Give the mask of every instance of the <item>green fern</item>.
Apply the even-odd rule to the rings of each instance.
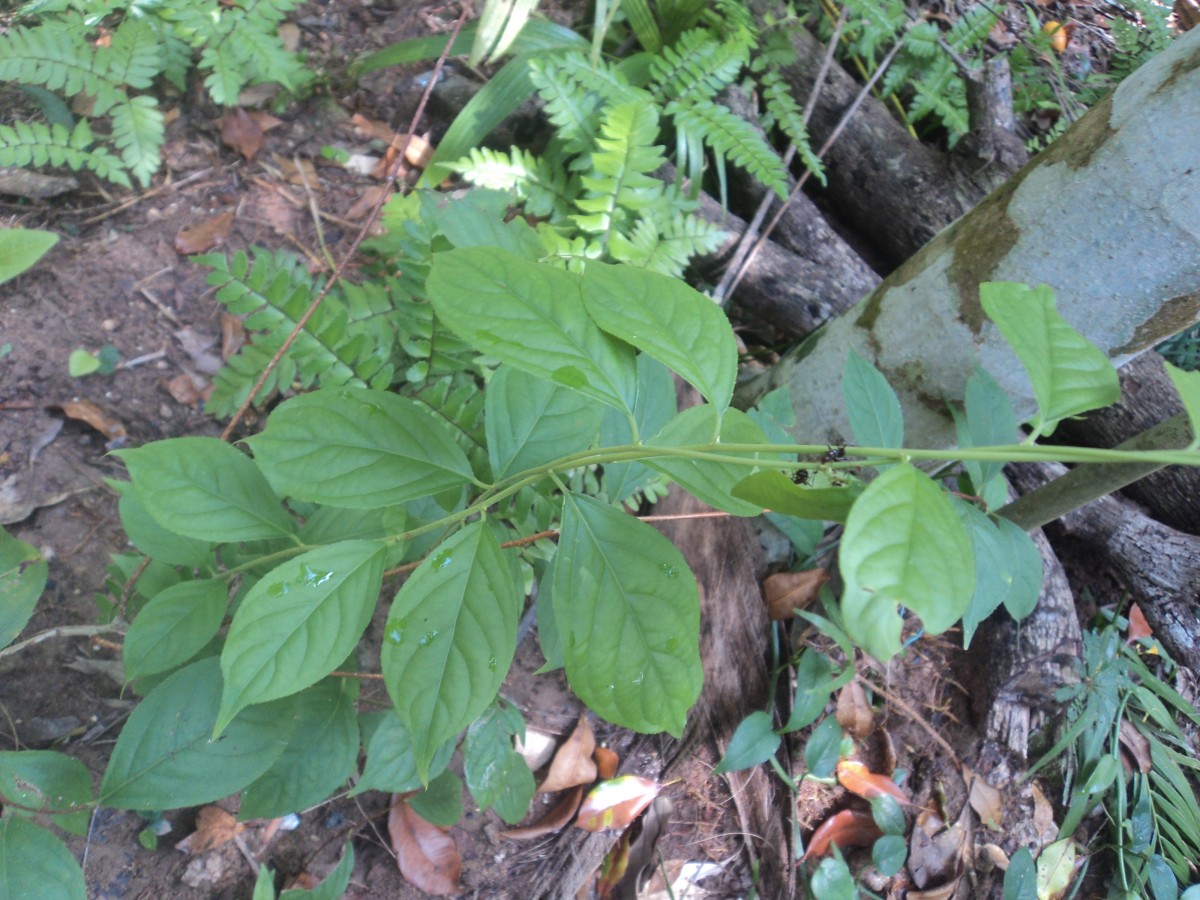
[[[778,127],[789,139],[806,168],[823,185],[827,184],[823,164],[812,148],[802,112],[792,95],[791,88],[777,69],[770,68],[761,76],[762,94],[766,109],[764,128]]]
[[[691,213],[664,204],[654,207],[635,224],[628,235],[618,233],[613,235],[610,247],[612,257],[616,260],[680,278],[693,256],[714,252],[727,235],[721,229]]]
[[[80,120],[71,132],[60,124],[48,125],[38,122],[16,122],[12,126],[0,125],[0,165],[18,167],[39,166],[65,166],[77,172],[86,168],[105,180],[127,187],[132,186],[120,160],[111,154],[105,146],[96,146],[87,120]]]
[[[660,56],[656,57],[650,65],[654,92],[663,102],[672,101],[682,102],[710,99],[733,82],[748,62],[750,45],[744,40],[723,41],[717,38],[706,29],[694,29],[683,34],[676,46],[664,48]]]
[[[548,218],[552,223],[565,218],[576,193],[569,188],[567,176],[562,166],[554,165],[526,150],[514,147],[510,153],[483,148],[472,150],[467,158],[447,165],[451,169],[480,187],[512,192],[517,201],[523,203],[527,215]]]
[[[762,139],[752,126],[728,109],[709,100],[692,103],[669,103],[664,111],[672,117],[677,129],[701,136],[706,144],[720,157],[740,166],[782,198],[787,196],[786,172],[780,159]]]

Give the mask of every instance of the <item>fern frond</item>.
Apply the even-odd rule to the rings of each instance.
[[[33,28],[13,27],[7,35],[0,35],[0,80],[36,85],[71,96],[87,92],[94,100],[93,113],[100,116],[126,96],[121,84],[109,77],[106,65],[98,64],[91,47],[69,28],[59,23],[50,22]]]
[[[236,52],[233,42],[226,40],[204,48],[198,64],[200,69],[210,71],[203,81],[213,102],[223,106],[235,106],[241,89],[249,82],[249,75],[243,62]]]
[[[151,96],[141,95],[120,103],[110,111],[113,129],[113,142],[121,152],[123,162],[143,186],[148,186],[152,175],[157,171],[161,163],[161,149],[165,139],[164,119],[155,99]]]
[[[206,409],[216,415],[230,415],[244,400],[255,381],[306,310],[322,283],[313,280],[295,256],[253,248],[253,261],[243,252],[229,260],[218,254],[199,257],[198,261],[212,268],[207,283],[219,287],[216,296],[230,311],[244,316],[245,330],[257,334],[217,373]],[[387,386],[393,378],[389,366],[392,344],[390,327],[380,328],[371,305],[358,298],[354,301],[357,317],[339,295],[326,296],[271,375],[265,387],[253,401],[259,407],[276,393],[290,388],[294,383],[304,389],[318,382],[323,385]]]
[[[743,41],[719,41],[706,29],[694,29],[683,34],[675,46],[664,48],[661,55],[655,58],[651,65],[654,92],[660,99],[682,101],[710,98],[733,82],[748,60],[750,47]]]
[[[648,99],[649,93],[631,84],[618,68],[601,61],[594,66],[587,55],[579,51],[571,51],[555,55],[553,59],[556,69],[565,77],[599,95],[606,105],[616,105]]]
[[[562,166],[556,166],[526,150],[514,147],[510,153],[483,148],[472,149],[467,158],[447,164],[448,168],[481,187],[512,192],[524,204],[526,213],[555,220],[565,216],[574,194],[569,191],[566,172]]]
[[[531,62],[529,76],[545,105],[544,112],[556,129],[556,135],[570,155],[575,156],[585,152],[594,144],[596,124],[599,112],[605,102],[600,94],[585,87],[572,74],[568,74],[558,62],[552,58],[547,60],[535,60]]]
[[[596,142],[597,149],[590,156],[590,173],[580,176],[586,194],[575,202],[583,214],[573,217],[579,227],[586,231],[602,235],[602,244],[615,228],[620,228],[627,211],[641,210],[656,201],[662,193],[662,183],[649,175],[666,161],[660,147],[653,143],[658,134],[658,110],[651,103],[641,102],[620,105],[608,111],[601,125],[601,135]]]
[[[979,4],[966,9],[953,24],[946,35],[946,41],[957,51],[964,52],[982,45],[998,18],[992,9],[986,4]]]
[[[786,172],[780,159],[752,126],[731,111],[708,100],[692,103],[670,103],[666,108],[666,113],[672,116],[677,129],[699,134],[713,151],[742,168],[781,197],[786,197]]]
[[[113,82],[142,90],[150,88],[154,80],[163,70],[165,62],[160,40],[152,26],[143,20],[130,18],[123,21],[113,34],[110,46],[96,51],[96,64],[106,66],[106,74]]]
[[[560,265],[572,271],[581,271],[588,260],[600,260],[604,254],[604,249],[598,240],[589,240],[583,236],[567,237],[548,224],[543,223],[538,226],[538,235],[543,244],[545,251],[542,261]]]
[[[725,232],[713,224],[676,208],[657,207],[640,219],[629,234],[614,234],[610,243],[610,253],[614,259],[675,277],[680,277],[693,257],[715,251],[725,238]]]
[[[777,69],[767,69],[761,80],[762,92],[768,118],[784,133],[795,148],[806,168],[823,186],[827,183],[822,162],[812,149],[801,109],[792,96],[789,86]]]
[[[87,120],[81,119],[72,132],[57,123],[50,126],[37,122],[17,122],[12,126],[0,125],[0,166],[42,166],[46,165],[65,166],[77,171],[87,168],[103,179],[130,188],[130,181],[118,158],[112,155],[106,147],[100,146],[93,147],[93,136]]]

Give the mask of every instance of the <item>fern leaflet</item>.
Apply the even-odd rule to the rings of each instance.
[[[568,190],[567,177],[563,167],[550,165],[544,158],[537,157],[529,151],[514,147],[510,153],[481,148],[471,150],[467,158],[447,164],[447,168],[457,172],[478,186],[511,192],[524,204],[525,212],[533,216],[547,217],[554,221],[565,217],[573,193]]]
[[[711,98],[731,83],[748,61],[749,47],[744,41],[718,41],[705,29],[694,29],[683,34],[676,46],[664,48],[661,56],[656,57],[650,66],[656,95],[663,99],[679,101]]]
[[[86,168],[108,181],[127,187],[132,185],[118,158],[114,156],[103,146],[92,147],[93,137],[88,121],[81,119],[72,132],[59,124],[49,125],[38,122],[29,123],[17,122],[12,126],[0,125],[0,165],[23,167],[27,166],[64,165],[77,172]]]
[[[667,114],[672,116],[677,129],[700,135],[708,146],[717,154],[743,168],[782,198],[786,197],[786,172],[780,159],[752,126],[728,109],[708,100],[692,103],[670,103],[666,108]]]

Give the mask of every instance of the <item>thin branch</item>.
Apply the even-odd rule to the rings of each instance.
[[[297,322],[292,331],[274,355],[222,433],[220,439],[228,441],[253,401],[324,299],[341,279],[379,216],[383,205],[390,194],[432,92],[470,9],[470,4],[464,4],[461,14],[454,25],[446,45],[438,59],[428,83],[422,95],[394,162],[387,175],[385,190],[381,192],[350,246],[327,282]]]
[[[53,638],[64,637],[92,637],[97,635],[120,631],[123,626],[111,623],[106,625],[93,625],[59,626],[42,631],[24,640],[0,649],[0,659],[17,653],[27,648]]]

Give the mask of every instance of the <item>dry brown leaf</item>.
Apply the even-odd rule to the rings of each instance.
[[[1144,638],[1148,638],[1152,636],[1152,631],[1147,620],[1137,604],[1136,603],[1131,606],[1128,617],[1129,623],[1127,634],[1127,641],[1132,642]]]
[[[838,695],[836,717],[839,724],[856,740],[861,740],[870,735],[873,730],[873,712],[860,683],[855,679],[842,688]]]
[[[1139,771],[1143,774],[1149,773],[1152,767],[1151,746],[1147,737],[1139,731],[1135,725],[1127,719],[1122,718],[1119,729],[1119,742],[1136,764]]]
[[[967,824],[963,818],[948,827],[943,828],[943,820],[924,810],[918,817],[910,838],[910,853],[908,865],[915,884],[922,890],[940,887],[957,879],[965,868],[964,852],[966,848]]]
[[[826,855],[831,845],[843,849],[854,847],[869,846],[883,834],[868,811],[847,809],[839,812],[825,820],[814,832],[807,843],[807,848],[803,858],[807,860]]]
[[[302,33],[299,25],[291,22],[284,22],[279,25],[278,30],[278,34],[282,44],[287,52],[292,53],[296,52],[299,48]]]
[[[613,778],[616,774],[619,763],[619,756],[615,751],[604,747],[596,747],[593,753],[593,758],[596,764],[598,779],[607,780]]]
[[[184,373],[164,382],[164,386],[173,399],[182,405],[192,407],[207,399],[207,395],[211,392],[211,385],[201,376]]]
[[[272,154],[272,159],[274,163],[280,170],[286,182],[293,185],[304,186],[307,182],[308,186],[315,189],[319,184],[314,163],[310,159],[298,158],[298,166],[296,160],[276,154]]]
[[[838,762],[836,771],[839,784],[852,793],[864,799],[871,800],[886,794],[902,805],[911,805],[911,800],[905,791],[890,778],[884,775],[873,773],[861,762],[849,759],[843,759]]]
[[[584,789],[584,785],[578,785],[561,795],[559,800],[538,820],[530,825],[499,832],[500,837],[512,840],[524,840],[533,839],[562,830],[570,823],[581,803]]]
[[[650,779],[632,775],[626,775],[602,782],[590,791],[581,806],[576,821],[576,826],[584,830],[593,832],[606,830],[623,829],[633,822],[654,800],[665,785]]]
[[[190,360],[194,369],[203,375],[215,375],[221,368],[222,360],[209,351],[216,342],[215,338],[194,329],[189,326],[175,332],[174,336]]]
[[[594,736],[585,716],[581,716],[576,727],[568,739],[556,753],[547,776],[537,791],[544,793],[551,793],[579,785],[591,783],[596,777],[596,765],[593,759],[595,744]]]
[[[284,121],[276,117],[264,110],[256,109],[246,111],[249,116],[258,126],[264,134],[265,133],[284,124]]]
[[[239,107],[228,111],[221,119],[220,136],[222,143],[239,153],[248,161],[252,161],[261,150],[264,144],[263,129],[244,109]]]
[[[104,411],[101,407],[89,400],[63,402],[60,406],[64,414],[70,418],[86,423],[102,434],[110,441],[126,438],[126,431],[121,423]]]
[[[203,222],[180,230],[175,236],[174,245],[176,251],[183,255],[191,255],[207,252],[225,241],[230,234],[234,220],[234,211],[230,209]]]
[[[199,854],[224,844],[245,829],[246,825],[237,821],[236,817],[222,808],[210,805],[202,808],[198,813],[195,831],[177,844],[176,849],[188,854]]]
[[[265,190],[260,188],[255,190],[245,208],[253,211],[256,217],[270,226],[277,234],[286,235],[292,234],[295,229],[296,209],[281,192]]]
[[[976,857],[978,869],[985,872],[995,869],[1006,872],[1010,862],[1009,857],[1002,848],[995,844],[989,843],[982,846]]]
[[[388,830],[393,851],[396,855],[399,868],[403,877],[420,890],[439,896],[459,894],[462,868],[461,857],[454,840],[448,830],[432,824],[421,817],[397,794],[393,799],[388,819]]]
[[[346,210],[345,217],[350,220],[357,220],[368,214],[375,206],[381,196],[385,196],[392,190],[388,184],[367,186],[359,198]]]
[[[979,817],[982,824],[991,830],[999,831],[1003,817],[1002,797],[999,791],[991,785],[981,776],[965,769],[964,774],[970,782],[970,788],[968,800],[971,807]]]
[[[793,617],[796,610],[804,610],[817,599],[820,589],[829,579],[828,573],[822,567],[798,572],[788,572],[773,574],[763,581],[763,591],[769,618],[775,621],[787,620]]]
[[[1034,805],[1032,823],[1042,845],[1052,842],[1056,839],[1058,829],[1055,823],[1053,807],[1035,782],[1031,782],[1030,785],[1033,797]]]
[[[221,354],[223,360],[227,360],[238,352],[245,343],[245,333],[241,318],[223,311],[220,316],[221,340]]]
[[[395,159],[396,154],[405,144],[407,134],[398,133],[385,123],[369,119],[361,114],[355,114],[350,121],[360,136],[372,140],[386,142],[389,147],[387,155],[381,165],[384,174]],[[413,134],[405,153],[405,161],[414,167],[425,168],[432,157],[433,148],[426,136]]]
[[[925,891],[908,891],[905,895],[908,900],[948,900],[953,897],[958,889],[961,878],[956,878],[947,884],[937,888]]]

